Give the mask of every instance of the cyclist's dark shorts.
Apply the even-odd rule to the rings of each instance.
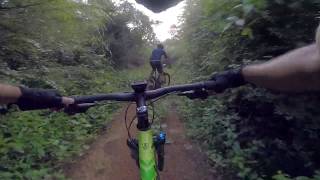
[[[163,67],[161,61],[150,61],[151,66],[153,70],[156,70],[160,73],[164,72],[163,71]]]

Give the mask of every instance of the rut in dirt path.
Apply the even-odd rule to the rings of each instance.
[[[113,121],[108,129],[106,133],[102,134],[91,146],[85,155],[74,162],[67,167],[65,167],[65,173],[67,177],[76,180],[139,180],[139,171],[133,159],[131,159],[129,150],[126,144],[127,134],[124,124],[124,109],[119,114],[115,116]],[[171,111],[165,121],[165,129],[167,136],[171,143],[165,146],[165,164],[164,171],[160,172],[161,180],[216,180],[218,179],[212,169],[207,163],[205,155],[195,146],[192,143],[185,135],[185,130],[183,124],[178,117],[175,108],[171,108]],[[134,115],[134,108],[130,108],[129,113],[130,118]]]

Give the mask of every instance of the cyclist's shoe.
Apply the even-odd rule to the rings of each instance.
[[[216,86],[213,90],[217,93],[221,93],[225,90],[231,88],[240,87],[238,86],[244,85],[247,83],[244,78],[242,74],[242,68],[238,69],[234,69],[221,72],[214,74],[211,76],[210,80],[216,81]]]
[[[53,90],[38,89],[21,87],[20,88],[22,94],[21,96],[15,104],[22,110],[34,110],[38,109],[55,108],[63,108],[64,106],[62,100],[62,96],[57,92],[59,91]]]

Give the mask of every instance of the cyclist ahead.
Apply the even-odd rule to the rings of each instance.
[[[158,47],[153,50],[150,58],[150,62],[152,69],[152,71],[150,77],[151,77],[154,71],[158,71],[159,74],[161,79],[162,79],[163,75],[163,59],[167,60],[169,58],[164,50],[164,46],[162,44],[158,44],[157,46]]]

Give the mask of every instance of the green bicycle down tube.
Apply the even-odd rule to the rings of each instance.
[[[139,156],[140,172],[141,180],[156,180],[157,178],[157,173],[155,159],[155,150],[153,140],[153,134],[151,129],[150,129],[146,131],[139,131],[138,139],[139,145]]]

